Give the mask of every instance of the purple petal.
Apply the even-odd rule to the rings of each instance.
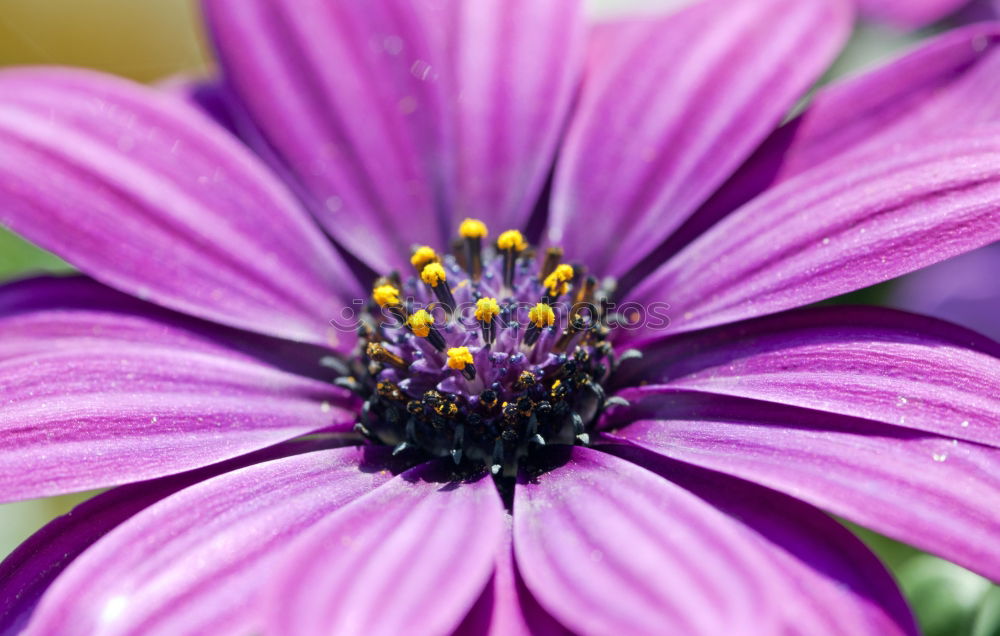
[[[253,352],[264,350],[273,341],[247,334],[233,341],[231,331],[158,310],[160,315],[135,310],[145,304],[127,298],[121,305],[102,303],[122,296],[84,279],[42,280],[7,286],[0,297],[0,377],[4,377],[0,423],[5,443],[0,450],[0,499],[8,501],[107,486],[156,477],[209,464],[327,427],[350,428],[356,404],[346,391],[326,382],[290,373],[257,359]],[[60,289],[68,293],[61,305],[50,301]],[[90,307],[83,298],[89,290],[95,292]]]
[[[645,303],[668,301],[672,321],[666,332],[687,331],[789,309],[889,279],[1000,239],[1000,128],[984,126],[947,137],[904,142],[860,155],[851,154],[799,175],[771,189],[719,222],[648,277],[630,296],[630,300]]]
[[[861,75],[836,82],[818,91],[805,112],[775,131],[731,178],[665,243],[629,274],[622,284],[629,287],[722,218],[765,190],[819,165],[848,153],[913,139],[926,139],[929,130],[938,134],[1000,119],[1000,102],[993,97],[1000,88],[1000,25],[984,24],[951,31],[936,38],[899,58]]]
[[[857,0],[863,16],[874,20],[883,21],[901,28],[914,29],[924,27],[945,17],[956,11],[970,0]]]
[[[350,273],[334,249],[284,188],[244,147],[181,100],[119,79],[83,71],[47,69],[3,71],[0,81],[0,221],[110,286],[185,313],[257,332],[346,348],[352,344],[328,324],[360,292]]]
[[[708,0],[661,20],[640,20],[599,26],[594,31],[584,86],[556,173],[548,241],[566,244],[570,254],[601,274],[621,274],[659,243],[711,194],[751,153],[834,58],[850,29],[851,17],[847,3],[838,1],[748,0]]]
[[[76,507],[68,514],[55,519],[23,543],[0,564],[0,634],[6,636],[21,633],[38,602],[48,587],[80,554],[113,529],[147,507],[180,490],[217,475],[260,462],[328,447],[330,440],[286,443],[225,462],[186,473],[117,488],[93,498]]]
[[[752,531],[677,485],[620,458],[581,447],[573,447],[567,463],[517,486],[514,501],[514,542],[517,564],[531,592],[561,623],[580,633],[737,633],[754,624],[756,633],[779,633],[787,618],[784,607],[799,600],[795,581]]]
[[[125,634],[261,633],[263,626],[263,595],[270,576],[280,566],[293,539],[347,503],[375,489],[391,476],[385,471],[365,467],[366,449],[347,448],[314,452],[255,465],[206,480],[158,502],[124,522],[76,559],[45,593],[30,622],[26,634],[110,633]]]
[[[880,308],[838,307],[796,311],[695,333],[666,338],[642,348],[645,358],[622,367],[623,375],[615,380],[621,387],[646,383],[763,400],[853,416],[1000,447],[1000,345],[960,327],[928,318]]]
[[[475,605],[452,636],[478,636],[482,634],[490,634],[508,636],[536,636],[565,635],[570,633],[541,608],[526,587],[517,570],[513,551],[511,517],[506,516],[507,528],[504,534],[504,541],[497,556],[492,579]]]
[[[801,629],[810,624],[808,633],[849,634],[918,633],[912,614],[890,574],[876,556],[848,530],[817,509],[775,492],[744,481],[670,460],[635,447],[622,445],[600,448],[640,465],[689,490],[733,519],[737,519],[760,537],[771,555],[798,582],[796,603],[786,602],[790,622]]]
[[[447,469],[436,463],[414,468],[328,518],[297,542],[273,588],[269,632],[284,634],[401,634],[417,627],[427,634],[449,633],[458,626],[490,578],[504,531],[503,505],[491,478],[459,483],[446,481]]]
[[[996,340],[1000,340],[1000,279],[996,274],[1000,269],[1000,242],[948,260],[905,276],[894,285],[886,304],[952,321],[980,332]]]
[[[171,77],[159,83],[157,87],[169,94],[187,102],[235,135],[239,136],[239,132],[230,107],[230,97],[226,88],[219,80],[182,75]]]
[[[497,231],[524,225],[551,167],[557,138],[564,124],[578,78],[584,33],[580,5],[576,0],[537,2],[533,0],[434,1],[386,0],[367,2],[204,0],[208,19],[226,76],[285,166],[289,169],[327,231],[368,265],[381,270],[406,263],[411,244],[445,245],[463,215],[481,217]]]
[[[65,345],[75,348],[85,344],[99,349],[110,340],[134,343],[148,342],[152,331],[160,343],[227,357],[241,356],[253,361],[260,360],[298,374],[332,380],[336,372],[319,364],[332,353],[327,348],[263,336],[192,318],[137,299],[81,276],[30,278],[0,286],[0,329],[5,337],[0,342],[0,360],[26,354],[51,352]]]
[[[770,403],[652,386],[643,388],[644,398],[633,397],[636,417],[650,417],[617,430],[615,436],[668,457],[746,479],[786,493],[883,534],[938,555],[995,580],[1000,580],[1000,555],[995,538],[1000,530],[1000,453],[997,449],[855,418]]]

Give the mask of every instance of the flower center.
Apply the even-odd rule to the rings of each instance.
[[[589,431],[606,401],[602,386],[609,374],[612,352],[603,310],[609,293],[579,265],[562,263],[563,250],[549,247],[538,259],[518,230],[503,231],[494,243],[487,243],[488,229],[480,220],[463,221],[452,254],[441,254],[426,245],[413,250],[411,261],[415,273],[404,280],[395,272],[376,281],[361,335],[360,374],[348,382],[366,398],[357,430],[376,443],[394,446],[394,454],[409,452],[432,457],[450,456],[455,463],[473,469],[484,466],[497,476],[514,476],[520,466],[530,467],[534,452],[547,445],[589,444]]]

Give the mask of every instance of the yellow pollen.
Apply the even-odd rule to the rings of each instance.
[[[473,357],[468,347],[448,348],[448,359],[447,363],[448,367],[461,371],[464,370],[467,365],[473,364]]]
[[[555,318],[554,312],[550,306],[543,303],[537,303],[529,312],[529,321],[533,323],[536,327],[541,328],[554,324]]]
[[[399,295],[399,291],[395,286],[386,284],[375,287],[373,291],[372,296],[376,303],[381,307],[396,306],[400,304]]]
[[[437,253],[430,246],[423,246],[416,249],[412,255],[410,261],[413,266],[419,271],[422,271],[427,264],[438,261]]]
[[[434,323],[433,316],[425,310],[421,309],[411,314],[407,319],[407,324],[416,336],[424,338],[428,337],[431,327]]]
[[[568,284],[572,279],[574,275],[574,270],[570,265],[564,264],[559,264],[551,274],[544,279],[543,284],[547,289],[550,295],[555,296],[562,295],[568,291]]]
[[[480,220],[470,218],[466,218],[460,225],[459,230],[459,234],[464,238],[485,238],[488,234],[487,226]]]
[[[561,384],[561,380],[557,379],[552,383],[550,390],[550,395],[554,398],[558,397],[558,389]]]
[[[441,263],[428,263],[421,271],[421,279],[427,284],[433,287],[435,287],[441,282],[446,280],[446,273]]]
[[[483,297],[476,301],[475,318],[482,322],[490,322],[494,316],[500,314],[500,308],[495,298],[487,297]]]
[[[497,238],[497,247],[502,250],[513,249],[516,251],[521,251],[527,248],[527,243],[520,232],[516,230],[509,230],[504,232]]]

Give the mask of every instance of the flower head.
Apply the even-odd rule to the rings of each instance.
[[[224,105],[229,130],[174,97],[93,73],[49,69],[0,72],[0,220],[94,277],[19,281],[0,290],[2,494],[7,500],[118,485],[43,530],[0,566],[0,618],[31,633],[398,633],[418,625],[428,632],[913,633],[915,626],[897,588],[875,557],[822,509],[999,579],[1000,345],[955,325],[885,309],[802,306],[911,271],[1000,239],[1000,136],[992,84],[1000,65],[997,26],[978,26],[951,33],[882,68],[821,90],[797,118],[779,124],[839,51],[853,16],[840,0],[706,0],[667,17],[588,26],[576,0],[354,1],[207,0],[204,4],[225,82],[191,91],[192,102]]]

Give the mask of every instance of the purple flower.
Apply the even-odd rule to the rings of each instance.
[[[993,19],[1000,16],[1000,0],[856,0],[862,16],[887,23],[900,28],[911,29],[921,28],[948,17],[955,16],[968,21]]]
[[[886,309],[802,306],[921,268],[1000,238],[1000,26],[972,27],[945,35],[881,69],[820,90],[799,117],[780,123],[836,55],[853,18],[842,1],[709,0],[666,18],[587,26],[575,0],[209,1],[205,3],[225,82],[194,94],[246,144],[181,99],[83,70],[29,69],[0,72],[0,221],[94,277],[26,280],[0,290],[0,358],[3,402],[0,492],[6,501],[118,485],[40,531],[0,566],[1,630],[35,633],[589,633],[914,633],[912,616],[883,565],[823,509],[1000,580],[1000,345],[960,326]],[[441,307],[474,309],[465,324],[444,320]],[[353,309],[366,317],[358,332],[338,329]]]

